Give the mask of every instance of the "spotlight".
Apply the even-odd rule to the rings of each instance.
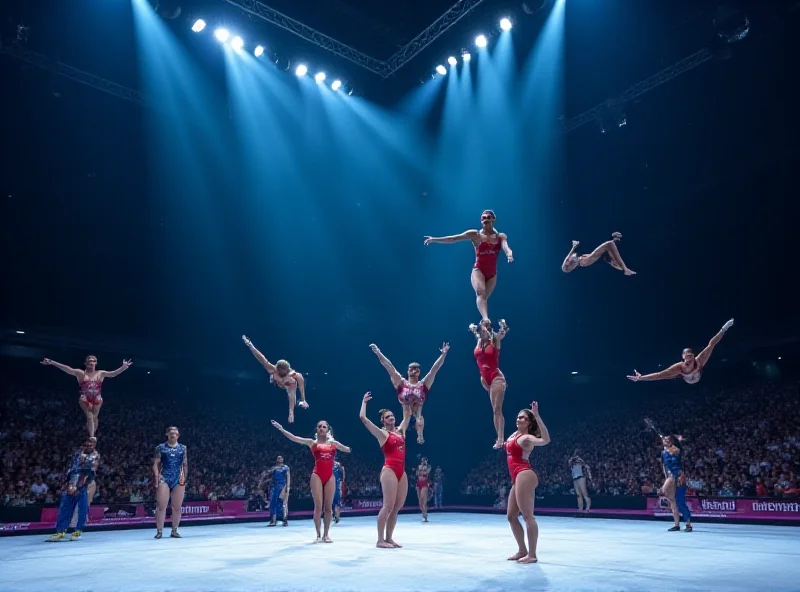
[[[442,65],[438,65],[436,68],[436,72],[441,75],[443,76],[447,74],[447,72],[446,68]]]
[[[231,46],[234,50],[239,51],[243,49],[244,43],[243,39],[239,36],[236,36],[232,38],[231,42]]]
[[[447,60],[451,67],[452,65],[453,67],[457,65],[457,61],[455,57],[451,56]]]
[[[511,30],[512,26],[510,19],[506,18],[504,18],[500,20],[500,27],[503,31],[507,31]]]
[[[318,72],[315,76],[315,81],[319,84],[323,83],[324,82],[326,78],[326,74],[323,72]]]
[[[302,64],[298,65],[295,71],[296,76],[301,77],[305,76],[307,74],[308,70],[307,66],[305,64]]]
[[[254,53],[255,57],[259,57],[263,55],[264,51],[264,47],[260,45],[259,45],[254,49]]]
[[[471,54],[467,51],[464,51],[462,55],[462,58],[465,63],[470,62],[471,58]]]
[[[475,45],[480,48],[485,48],[487,45],[487,38],[483,35],[479,35],[475,40]]]
[[[230,35],[229,31],[223,28],[219,28],[215,30],[214,34],[216,38],[219,42],[224,43],[229,39]]]
[[[335,79],[331,85],[331,89],[334,91],[338,91],[341,88],[342,84],[341,80],[336,80]]]
[[[197,19],[193,24],[191,28],[193,32],[198,33],[202,31],[206,28],[206,23],[205,21],[201,19]]]

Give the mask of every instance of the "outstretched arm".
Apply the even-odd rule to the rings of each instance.
[[[508,244],[508,236],[504,233],[499,233],[499,237],[501,241],[501,246],[503,250],[507,257],[508,263],[513,263],[514,259],[512,250]]]
[[[247,336],[243,335],[242,338],[245,344],[254,356],[259,362],[267,371],[271,375],[275,373],[276,367],[268,361],[262,353],[254,346],[252,342]]]
[[[310,447],[314,444],[314,440],[309,438],[305,438],[299,437],[291,433],[286,430],[276,421],[272,420],[271,422],[273,426],[277,429],[287,438],[292,441],[296,443],[305,445]]]
[[[335,440],[331,443],[336,447],[337,450],[347,453],[351,453],[351,448],[342,444]]]
[[[499,330],[494,333],[494,343],[493,345],[499,349],[500,347],[500,343],[505,337],[509,331],[509,327],[504,319],[499,319]]]
[[[533,437],[533,446],[543,446],[549,444],[551,440],[548,429],[547,428],[539,414],[537,402],[533,402],[531,406],[531,410],[538,424],[540,431],[540,437]]]
[[[100,374],[102,378],[110,378],[118,376],[126,370],[134,363],[130,360],[123,360],[122,365],[117,369],[113,371],[101,371]]]
[[[436,375],[443,365],[448,351],[450,347],[448,342],[445,342],[440,350],[441,354],[435,362],[426,376],[424,377],[423,382],[428,389],[430,389],[435,379]]]
[[[84,372],[83,370],[72,368],[63,364],[54,361],[46,358],[40,363],[43,365],[51,365],[64,372],[79,378],[83,376]]]
[[[718,333],[712,338],[707,346],[698,354],[697,359],[698,365],[701,367],[705,366],[713,350],[720,341],[727,331],[727,330],[733,326],[733,319],[728,320]]]
[[[660,372],[643,375],[636,370],[634,370],[634,375],[627,376],[628,379],[635,382],[642,381],[655,381],[675,378],[680,375],[682,363],[676,363],[668,368]]]
[[[562,264],[562,270],[566,273],[572,270],[575,266],[570,266],[568,265],[577,248],[579,245],[579,241],[572,240],[572,247],[569,252]]]
[[[461,234],[441,237],[436,237],[428,236],[424,237],[424,244],[427,245],[439,243],[440,244],[453,243],[468,240],[473,240],[479,236],[479,232],[473,229],[462,232]]]
[[[392,384],[396,389],[402,382],[402,377],[388,358],[384,355],[382,353],[376,344],[370,344],[370,348],[378,358],[382,366],[386,369],[389,374]]]
[[[366,411],[367,407],[367,403],[372,397],[371,393],[367,392],[363,397],[359,415],[359,417],[370,432],[378,441],[381,446],[386,442],[388,435],[371,421],[367,416]]]

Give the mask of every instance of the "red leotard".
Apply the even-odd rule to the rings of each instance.
[[[429,483],[427,474],[426,473],[424,477],[417,476],[417,482],[416,486],[420,489],[424,487],[428,487]]]
[[[384,466],[390,468],[395,474],[399,481],[404,474],[405,460],[405,443],[404,438],[395,432],[391,432],[382,447],[385,458]]]
[[[418,403],[424,403],[428,393],[428,388],[422,381],[418,381],[416,384],[412,384],[404,378],[401,383],[397,388],[398,400],[401,404],[408,405],[412,405]]]
[[[333,476],[333,467],[335,454],[336,450],[334,444],[320,444],[315,442],[310,448],[315,460],[315,464],[313,472],[318,475],[324,486]]]
[[[81,398],[85,398],[86,402],[91,405],[98,405],[102,403],[102,397],[101,393],[102,379],[98,378],[84,378],[84,380],[80,383],[79,392]]]
[[[487,281],[496,276],[497,272],[497,261],[501,248],[501,242],[499,235],[495,235],[498,239],[496,243],[491,243],[487,240],[483,240],[475,247],[476,257],[474,268],[481,271]]]
[[[500,377],[499,362],[500,349],[490,342],[484,349],[479,342],[474,351],[474,355],[481,375],[487,385],[491,385],[495,378]]]
[[[512,484],[515,483],[518,474],[527,470],[533,470],[528,459],[523,459],[523,449],[517,442],[518,438],[523,434],[514,434],[505,443],[505,448],[507,455],[507,463],[512,480]]]

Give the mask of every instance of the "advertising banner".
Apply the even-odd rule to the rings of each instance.
[[[800,501],[785,500],[741,498],[709,498],[687,497],[687,502],[693,517],[781,520],[800,520]],[[648,510],[655,516],[672,516],[668,501],[664,496],[648,498]]]

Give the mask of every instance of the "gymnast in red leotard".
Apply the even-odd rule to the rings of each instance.
[[[529,456],[534,447],[547,445],[550,441],[549,433],[538,412],[538,404],[533,402],[530,409],[523,409],[518,414],[516,422],[517,429],[505,442],[508,469],[512,480],[512,486],[508,496],[507,518],[518,546],[518,552],[507,559],[523,563],[534,563],[538,560],[536,554],[538,535],[538,527],[534,515],[535,490],[538,485],[538,477],[530,465]],[[524,530],[519,521],[520,512],[525,520]],[[528,536],[528,548],[525,544],[525,530]]]
[[[383,494],[383,504],[377,519],[378,533],[377,548],[398,548],[402,547],[393,540],[392,535],[396,524],[399,511],[404,505],[408,491],[408,480],[405,471],[405,433],[410,420],[409,416],[404,417],[400,425],[396,426],[395,415],[389,410],[383,409],[379,412],[384,428],[378,428],[366,415],[367,402],[373,397],[368,391],[363,397],[359,417],[370,432],[378,440],[385,457],[385,462],[380,474],[380,481]]]
[[[349,454],[351,449],[335,440],[328,437],[330,427],[326,421],[318,421],[316,428],[316,439],[299,437],[287,431],[277,422],[273,420],[271,423],[286,437],[292,441],[309,447],[315,460],[315,465],[310,478],[310,487],[314,503],[314,523],[317,537],[315,542],[333,543],[329,535],[329,530],[332,517],[332,505],[335,492],[335,479],[333,479],[333,466],[336,449]],[[320,533],[321,519],[324,508],[324,531]]]
[[[509,263],[513,263],[514,259],[512,251],[508,244],[508,239],[506,234],[497,231],[494,227],[496,216],[492,210],[485,210],[481,216],[481,230],[468,230],[458,235],[439,237],[425,236],[424,241],[425,246],[436,243],[452,243],[467,240],[472,242],[476,252],[476,260],[472,271],[471,282],[476,294],[476,305],[484,321],[488,321],[488,299],[495,288],[497,280],[497,259],[501,249],[505,254]]]
[[[501,319],[499,323],[499,331],[494,332],[488,319],[477,325],[471,324],[468,329],[478,338],[474,353],[481,377],[481,384],[489,394],[493,412],[493,421],[496,432],[496,438],[493,448],[498,449],[503,447],[504,435],[504,419],[502,411],[502,406],[507,385],[505,377],[499,367],[499,359],[501,344],[509,329],[505,321]]]
[[[424,378],[420,381],[420,364],[415,362],[410,363],[407,371],[408,379],[404,379],[395,368],[391,362],[375,344],[370,344],[371,350],[375,353],[383,367],[387,370],[398,395],[398,400],[403,407],[403,418],[414,416],[417,435],[417,443],[424,444],[424,419],[422,415],[422,409],[428,394],[437,374],[444,362],[450,347],[448,342],[444,342],[440,350],[440,355]]]
[[[51,365],[68,374],[75,376],[79,384],[79,405],[86,415],[88,432],[90,437],[95,437],[99,422],[99,413],[103,403],[101,391],[103,380],[107,378],[114,378],[129,368],[132,364],[132,360],[123,360],[121,367],[113,371],[101,371],[96,369],[97,359],[94,355],[88,355],[85,360],[85,370],[75,369],[46,358],[40,363],[44,365]]]

